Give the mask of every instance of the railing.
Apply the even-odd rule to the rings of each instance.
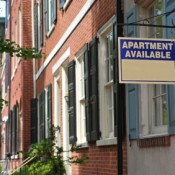
[[[9,173],[9,175],[13,175],[15,172],[19,172],[20,175],[26,175],[26,171],[25,166],[26,165],[31,162],[35,157],[36,159],[36,156],[32,157],[29,157],[22,162],[19,167],[16,168],[16,169]]]

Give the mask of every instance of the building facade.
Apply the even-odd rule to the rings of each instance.
[[[116,127],[116,119],[114,115],[113,88],[113,55],[116,23],[115,19],[116,11],[116,0],[108,1],[89,0],[77,1],[57,1],[52,0],[48,1],[38,1],[35,5],[35,16],[39,17],[34,19],[36,20],[35,25],[35,41],[38,49],[45,53],[45,59],[35,61],[36,73],[35,79],[36,81],[36,93],[38,112],[38,119],[35,128],[39,136],[33,139],[40,140],[48,136],[50,122],[57,126],[61,126],[61,131],[58,137],[58,144],[62,145],[65,150],[69,149],[69,144],[79,144],[83,146],[76,154],[86,154],[89,158],[88,163],[84,165],[67,165],[67,173],[70,174],[117,174],[117,142],[115,129]],[[126,145],[124,142],[124,174],[127,174],[126,159]],[[63,155],[66,160],[68,152]]]
[[[10,160],[9,168],[13,169],[17,168],[22,161],[23,158],[19,151],[23,150],[26,151],[29,149],[30,141],[30,116],[31,112],[30,101],[33,96],[33,65],[32,61],[24,61],[19,58],[15,55],[12,57],[7,53],[3,53],[3,62],[4,68],[2,71],[2,98],[8,101],[8,105],[3,107],[2,112],[2,128],[1,134],[3,138],[3,142],[1,142],[1,155],[2,159],[7,159],[7,156]],[[32,9],[32,5],[30,1],[25,1],[11,0],[6,1],[7,6],[6,11],[5,37],[5,38],[13,41],[21,47],[32,47],[32,10],[27,9]],[[24,13],[27,11],[29,13]]]
[[[127,107],[128,141],[127,147],[128,169],[128,175],[150,175],[167,174],[174,175],[174,167],[172,162],[174,161],[174,136],[175,132],[174,117],[175,102],[174,100],[175,90],[174,85],[160,84],[139,84],[141,85],[132,84],[127,86],[126,95],[127,93]],[[134,0],[136,1],[125,0],[124,4],[125,22],[127,23],[148,24],[148,26],[127,26],[125,29],[125,36],[132,37],[161,39],[166,38],[173,39],[175,36],[175,30],[167,27],[155,27],[149,26],[150,25],[159,25],[170,26],[174,25],[174,15],[175,1],[171,0],[158,0],[154,1],[150,0]]]
[[[32,143],[40,142],[41,140],[49,137],[49,130],[52,124],[61,128],[60,132],[57,136],[57,144],[61,146],[66,150],[70,149],[70,144],[77,144],[82,146],[76,153],[78,155],[86,154],[89,158],[88,163],[81,165],[72,165],[66,164],[67,175],[86,175],[93,174],[108,175],[117,174],[117,118],[114,114],[114,74],[116,69],[113,65],[114,55],[116,48],[116,0],[74,0],[62,0],[58,1],[54,0],[36,0],[26,1],[14,0],[7,3],[9,8],[8,22],[6,28],[6,37],[14,41],[23,47],[35,47],[39,52],[43,53],[43,58],[39,60],[23,61],[16,57],[9,59],[10,73],[4,77],[10,77],[8,82],[7,89],[4,94],[6,99],[10,100],[8,107],[4,107],[2,115],[7,116],[6,129],[7,136],[4,148],[3,156],[10,151],[11,155],[11,169],[15,169],[23,159],[18,153],[21,149],[27,151]],[[124,136],[123,147],[123,169],[124,175],[127,175],[127,153],[126,140]],[[65,159],[70,155],[66,152],[62,155]]]
[[[116,87],[113,82],[117,68],[113,65],[116,55],[116,0],[43,0],[12,0],[7,2],[7,15],[5,37],[17,43],[23,47],[34,47],[43,54],[43,59],[37,60],[23,61],[16,57],[11,58],[7,53],[3,55],[4,68],[2,70],[2,97],[10,102],[2,110],[1,139],[1,157],[5,159],[7,153],[10,153],[10,169],[16,169],[23,158],[19,153],[20,149],[27,151],[32,143],[39,142],[43,139],[48,138],[51,125],[60,126],[60,134],[56,134],[58,146],[63,146],[65,151],[69,149],[71,144],[82,145],[75,155],[86,154],[89,158],[88,163],[81,165],[72,165],[66,164],[67,175],[87,175],[91,174],[110,175],[117,174],[117,117],[115,113],[115,100]],[[123,138],[123,175],[155,175],[164,174],[173,175],[174,169],[173,165],[175,141],[175,90],[174,85],[160,84],[128,84],[125,91],[126,97],[126,134]],[[174,0],[123,0],[124,23],[148,24],[146,26],[130,25],[123,26],[123,35],[127,37],[163,39],[161,38],[175,38],[175,29],[166,27],[154,27],[150,25],[168,26],[174,25],[175,5]],[[68,151],[62,155],[65,160],[69,155]]]

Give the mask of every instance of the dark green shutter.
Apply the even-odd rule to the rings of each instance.
[[[6,148],[5,146],[6,150],[6,153],[10,153],[9,148],[9,136],[10,138],[9,129],[9,125],[10,117],[8,117],[8,119],[6,123],[5,124],[5,125],[6,139],[5,137],[6,141],[6,146],[5,144]]]
[[[13,110],[10,110],[10,140],[9,138],[10,142],[10,145],[9,143],[10,147],[10,153],[12,154],[13,154],[12,151],[13,153],[13,149],[12,146],[13,148],[12,142],[13,144]]]
[[[39,28],[40,32],[40,36],[39,34],[40,37],[39,40],[40,44],[39,42],[39,47],[42,47],[43,41],[43,1],[41,0],[40,3],[40,7],[39,5],[40,11],[40,30]]]
[[[66,0],[60,0],[60,9],[62,9],[64,5],[65,1]]]
[[[74,60],[72,61],[68,64],[68,88],[69,100],[69,104],[68,102],[69,106],[69,142],[70,144],[74,144],[77,140],[76,131],[76,88],[75,84],[76,85],[75,68],[75,62]]]
[[[46,3],[44,3],[45,9],[45,29],[46,35],[49,30],[49,7],[48,0],[43,1]]]
[[[56,0],[52,0],[52,1],[51,5],[52,3],[51,10],[51,16],[52,24],[54,24],[57,18],[57,5]]]
[[[132,139],[137,139],[139,136],[139,116],[138,105],[139,107],[138,100],[138,85],[130,84],[128,84],[128,91],[127,89],[128,97],[128,106],[129,130],[129,138]],[[136,21],[136,7],[134,6],[127,14],[126,18],[126,22],[128,23],[132,23]],[[134,26],[127,26],[126,33],[127,36],[130,37],[135,37],[136,35],[136,26],[132,25]]]
[[[48,137],[51,137],[51,133],[52,119],[52,86],[51,83],[48,87],[47,97],[48,105],[47,117],[48,131]]]
[[[10,60],[9,55],[10,54],[6,53],[5,67],[5,92],[7,92],[7,89],[9,85],[9,58]]]
[[[45,139],[45,91],[44,91],[40,94],[39,99],[39,137],[40,141],[44,139]]]
[[[84,53],[84,78],[85,94],[85,108],[86,124],[86,135],[87,141],[90,141],[91,137],[90,139],[91,125],[91,118],[89,112],[89,66],[88,51],[88,46],[87,44],[86,49]]]
[[[14,150],[15,154],[17,154],[18,148],[18,107],[16,103],[14,110],[15,110],[14,114],[15,112],[15,120],[14,118],[15,122],[15,142],[14,145],[15,143],[14,148],[15,152]]]
[[[15,119],[15,106],[13,107],[12,116],[12,155],[15,155],[15,122],[16,124]]]
[[[89,114],[91,118],[91,130],[90,139],[91,141],[95,141],[95,140],[99,139],[99,117],[98,100],[98,45],[97,38],[94,38],[89,44],[89,51],[88,55],[89,67]]]
[[[168,105],[169,111],[168,109],[169,113],[169,133],[171,134],[175,134],[175,85],[168,85]],[[170,12],[170,11],[174,10],[175,6],[175,1],[173,0],[168,0],[170,1],[165,1],[165,10],[166,12]],[[167,25],[171,26],[173,21],[175,21],[174,19],[175,13],[168,13],[165,15],[165,19],[166,23],[165,25]],[[168,38],[173,38],[174,40],[175,36],[175,31],[174,29],[166,28],[165,37]]]
[[[31,99],[31,144],[36,143],[37,143],[37,134],[38,136],[37,132],[38,134],[37,130],[38,128],[37,126],[38,122],[36,121],[38,121],[37,114],[37,104],[38,100],[35,98],[36,99]]]
[[[35,47],[38,51],[39,48],[38,47],[38,5],[36,4],[34,8],[34,28],[35,42]]]

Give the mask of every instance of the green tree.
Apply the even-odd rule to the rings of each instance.
[[[26,157],[31,157],[29,158],[35,157],[35,160],[34,160],[28,165],[24,167],[19,171],[11,174],[16,175],[22,175],[21,171],[25,173],[23,174],[32,175],[64,175],[66,172],[65,166],[65,162],[72,164],[81,164],[85,163],[88,159],[86,155],[75,156],[67,157],[67,161],[63,159],[63,153],[66,152],[70,152],[72,153],[78,150],[81,146],[72,145],[70,149],[71,150],[64,150],[62,146],[57,146],[56,141],[55,133],[59,131],[59,127],[56,127],[52,126],[51,131],[51,137],[47,139],[43,140],[39,143],[38,143],[31,145],[31,150],[27,153],[22,152],[25,156]]]
[[[1,38],[0,39],[0,54],[7,53],[12,57],[15,55],[23,60],[39,59],[42,58],[42,54],[37,52],[38,51],[34,48],[28,48],[20,47],[19,45],[12,41],[7,39]],[[4,99],[0,98],[0,111],[1,109],[2,111],[3,105],[8,105],[8,101],[7,101]],[[1,65],[2,67],[2,64]]]

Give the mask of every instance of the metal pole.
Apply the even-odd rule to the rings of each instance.
[[[125,88],[124,84],[119,84],[119,74],[117,70],[117,72],[117,92],[116,102],[117,112],[116,110],[117,116],[117,147],[118,155],[117,159],[118,169],[118,175],[123,175],[123,153],[122,146],[123,128],[123,123],[125,104],[124,105],[125,99]],[[123,14],[121,6],[122,2],[122,0],[116,0],[116,16],[117,28],[116,26],[117,32],[116,30],[117,38],[117,46],[116,50],[117,58],[117,64],[115,68],[118,70],[118,37],[124,36],[123,35],[123,26],[119,25],[117,25],[123,23]]]

